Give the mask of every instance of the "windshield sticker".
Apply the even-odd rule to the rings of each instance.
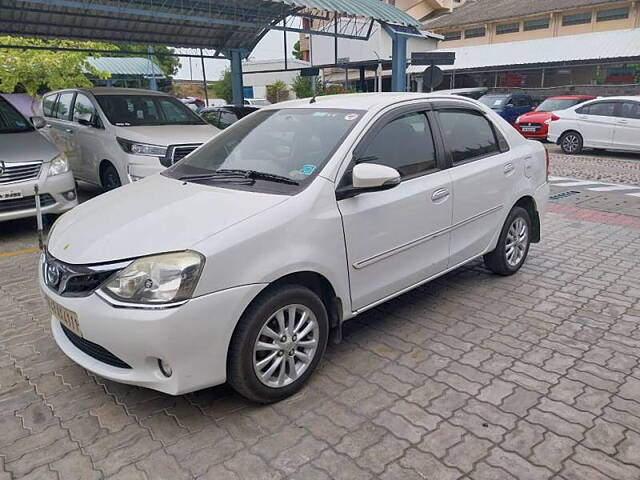
[[[500,106],[502,104],[503,100],[502,99],[499,99],[495,100],[493,105],[496,106]]]
[[[345,120],[348,121],[353,121],[360,117],[358,116],[360,115],[352,113],[345,116]]]
[[[115,125],[118,126],[131,126],[131,123],[127,122],[116,122]]]
[[[312,175],[316,168],[318,168],[314,165],[308,164],[302,167],[300,171],[303,175],[308,176]]]

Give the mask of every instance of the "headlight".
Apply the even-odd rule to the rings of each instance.
[[[164,157],[167,151],[167,147],[163,146],[140,143],[124,139],[118,137],[117,140],[122,149],[127,153],[136,155],[160,157]]]
[[[184,301],[190,299],[195,289],[204,265],[205,260],[203,256],[193,251],[187,251],[150,256],[137,259],[119,273],[102,287],[102,291],[114,299],[120,302],[146,304],[166,304]]]
[[[49,167],[48,176],[53,176],[65,173],[69,171],[69,165],[68,160],[65,154],[60,154],[51,161]]]
[[[521,121],[522,117],[520,116],[516,119],[515,123],[521,123]]]

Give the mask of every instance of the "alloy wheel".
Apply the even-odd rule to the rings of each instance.
[[[564,151],[568,153],[574,153],[578,151],[580,142],[579,138],[575,134],[570,134],[565,136],[562,142],[562,146]]]
[[[528,226],[525,220],[521,217],[517,217],[510,226],[508,232],[505,247],[505,254],[507,262],[511,267],[517,267],[523,260],[527,250],[529,238],[528,231]]]
[[[312,310],[302,304],[294,304],[281,308],[268,318],[262,327],[254,344],[253,355],[254,372],[261,383],[273,388],[279,388],[289,385],[295,381],[308,369],[316,354],[318,346],[320,331],[318,322]]]

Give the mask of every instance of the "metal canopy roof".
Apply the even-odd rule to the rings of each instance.
[[[456,53],[455,65],[441,67],[443,71],[457,70],[491,69],[532,65],[549,65],[593,61],[600,62],[624,59],[640,58],[640,29],[623,30],[589,33],[576,35],[472,46],[441,49],[435,51],[452,51]],[[422,73],[426,67],[413,65],[408,67],[407,72],[411,74]]]
[[[114,76],[136,76],[164,78],[164,73],[160,67],[154,62],[147,58],[141,57],[90,57],[86,59],[90,65],[98,70],[107,72]]]
[[[251,51],[269,29],[295,31],[300,30],[276,24],[293,15],[329,19],[331,15],[362,17],[370,20],[415,27],[421,25],[414,18],[393,6],[377,0],[0,0],[0,34],[20,35],[30,37],[53,38],[166,45],[178,47],[214,49],[220,51],[235,49]],[[335,36],[333,30],[314,33]],[[348,36],[345,32],[337,36]]]

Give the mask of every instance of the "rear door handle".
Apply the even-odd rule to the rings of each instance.
[[[450,194],[449,190],[445,188],[443,188],[436,190],[432,195],[432,201],[435,202],[447,198]]]
[[[624,120],[620,119],[622,120],[617,120],[617,123],[622,124],[626,124],[629,122],[626,120]]]
[[[504,173],[507,174],[511,173],[515,168],[516,167],[512,164],[514,163],[507,163],[504,167]]]

